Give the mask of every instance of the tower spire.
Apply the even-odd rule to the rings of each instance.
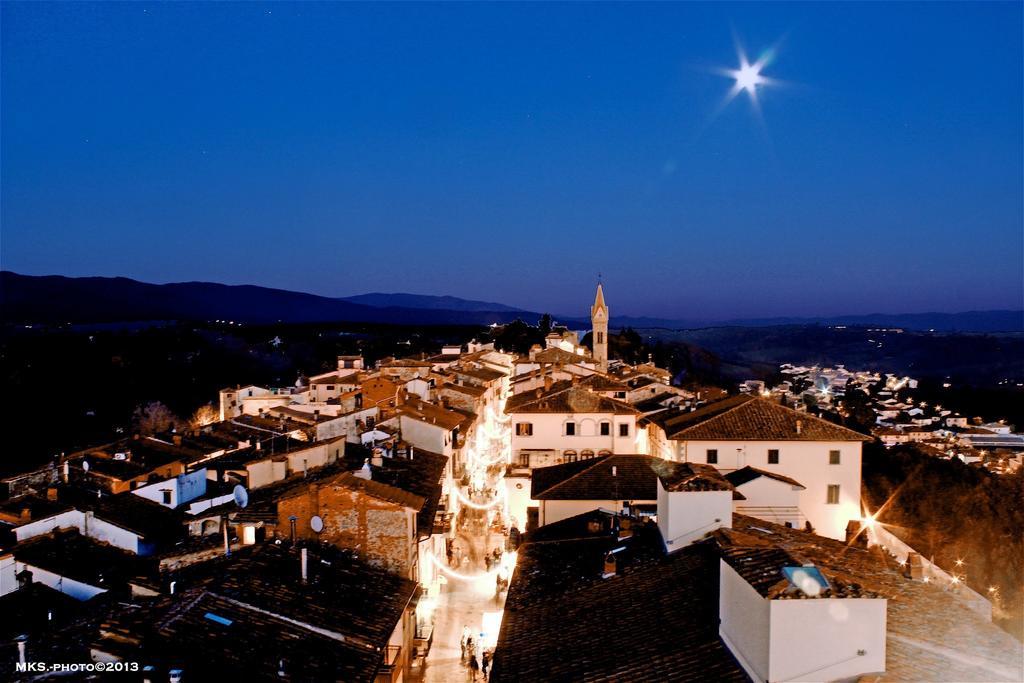
[[[599,372],[607,372],[608,359],[607,338],[609,319],[609,311],[604,299],[603,288],[599,275],[599,280],[593,306],[591,308],[592,330],[592,344],[593,356]]]

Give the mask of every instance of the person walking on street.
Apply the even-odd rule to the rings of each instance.
[[[462,632],[460,643],[461,647],[461,661],[465,660],[469,643],[471,641],[470,632],[467,625],[464,625]]]
[[[471,655],[470,660],[469,666],[470,672],[470,681],[476,681],[479,668],[479,663],[475,655]]]
[[[481,670],[484,680],[486,681],[488,677],[488,672],[491,659],[491,653],[487,651],[483,653],[481,665]]]

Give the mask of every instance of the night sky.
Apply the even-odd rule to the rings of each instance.
[[[380,290],[448,294],[570,314],[585,314],[601,271],[613,314],[712,318],[1018,308],[1022,307],[1022,186],[1022,4],[527,4],[73,4],[4,2],[2,11],[2,267],[27,274],[121,275],[152,282],[195,280],[256,284],[337,296]],[[762,75],[782,82],[759,87],[757,109],[745,91],[721,108],[733,81],[718,70],[737,68],[736,38],[752,60],[776,48]]]

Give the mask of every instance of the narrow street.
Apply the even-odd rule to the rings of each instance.
[[[508,516],[504,483],[504,471],[509,458],[510,427],[503,414],[504,395],[493,410],[488,411],[485,422],[467,453],[466,475],[460,483],[458,497],[461,503],[449,557],[435,559],[445,580],[434,613],[434,635],[430,652],[420,668],[414,671],[413,679],[430,683],[472,680],[469,652],[463,655],[462,641],[464,630],[470,633],[478,663],[482,663],[483,655],[492,653],[497,640],[509,580],[515,565],[516,554],[507,550]],[[484,680],[483,673],[478,671],[477,680]]]

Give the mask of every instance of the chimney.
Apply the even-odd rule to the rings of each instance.
[[[172,438],[174,446],[181,446],[182,442],[182,436],[179,434],[174,434]]]
[[[544,379],[544,387],[545,391],[550,390],[553,384],[553,377],[549,374],[545,374]]]
[[[381,447],[373,448],[371,461],[372,465],[379,467],[383,465],[383,456]]]
[[[26,652],[28,636],[26,635],[19,635],[16,639],[18,649],[19,665],[25,665],[27,660],[26,657]]]
[[[63,483],[67,483],[69,479],[69,463],[66,459],[62,466],[62,475],[61,475]]]
[[[366,460],[360,470],[357,470],[354,474],[356,477],[368,480],[372,480],[372,473],[369,460]]]
[[[302,583],[306,583],[308,578],[308,552],[306,548],[302,548],[300,552],[301,576]]]
[[[907,557],[905,575],[909,578],[916,581],[922,581],[925,576],[924,560],[917,552],[910,552]]]
[[[48,501],[57,501],[58,497],[58,489],[55,487],[48,487],[46,496]]]
[[[31,521],[32,517],[31,510],[28,506],[21,508],[19,519],[22,522],[27,522]]]
[[[802,420],[798,419],[797,421],[796,419],[796,434],[799,435],[802,433]]]
[[[604,559],[604,570],[602,578],[607,579],[615,576],[617,571],[617,562],[614,553],[608,553]]]
[[[850,520],[846,528],[845,537],[845,541],[848,546],[866,548],[868,544],[868,540],[866,531],[862,532],[862,523],[858,520]]]

